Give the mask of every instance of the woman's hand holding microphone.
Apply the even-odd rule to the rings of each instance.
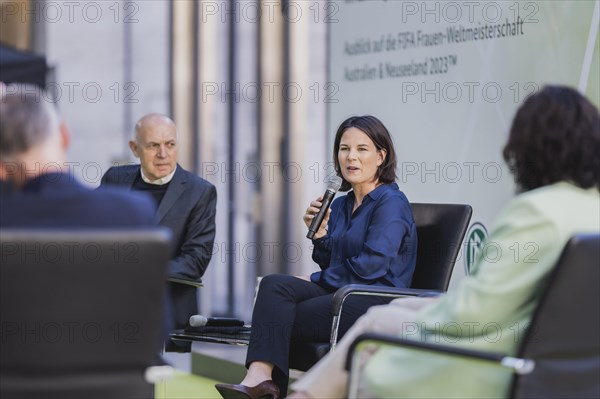
[[[323,195],[311,202],[304,215],[303,219],[308,229],[309,228],[313,220],[318,213],[322,206]],[[331,211],[331,208],[329,208],[326,213],[321,224],[315,234],[313,239],[318,239],[323,237],[328,234],[327,226]]]

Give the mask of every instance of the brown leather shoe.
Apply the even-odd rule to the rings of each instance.
[[[217,389],[224,399],[278,399],[280,391],[277,385],[271,380],[266,380],[254,387],[250,387],[239,384],[236,385],[232,384],[216,384],[215,387]]]

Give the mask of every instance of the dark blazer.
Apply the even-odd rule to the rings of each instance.
[[[0,179],[0,197],[11,194],[15,191],[14,187],[10,182]]]
[[[104,190],[100,193],[80,185],[70,174],[50,173],[41,175],[29,181],[22,189],[3,196],[0,200],[0,227],[7,228],[42,227],[63,228],[115,228],[122,227],[126,228],[147,227],[156,225],[154,218],[155,206],[150,196],[119,189]]]
[[[168,268],[168,277],[189,279],[200,281],[211,259],[215,234],[216,196],[216,188],[210,183],[178,166],[157,211],[157,217],[159,224],[167,227],[172,230],[174,242],[174,252]],[[175,316],[175,324],[177,328],[184,328],[187,324],[190,316],[197,313],[197,305],[196,288],[179,284],[172,284],[170,289]],[[111,167],[102,177],[101,186],[118,185],[130,188],[140,173],[140,165],[125,165],[127,166]]]

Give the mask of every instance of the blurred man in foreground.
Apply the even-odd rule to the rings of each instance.
[[[129,193],[125,190],[115,189],[98,192],[85,188],[70,174],[66,154],[70,141],[70,135],[66,124],[60,120],[53,105],[38,87],[30,85],[10,84],[3,87],[0,96],[0,177],[3,193],[0,197],[0,227],[22,228],[26,227],[103,228],[125,227],[130,228],[154,226],[154,204],[146,195]]]
[[[0,180],[2,191],[0,198],[0,228],[13,230],[26,229],[61,229],[72,231],[106,230],[112,232],[125,229],[149,229],[157,226],[155,219],[155,206],[150,196],[140,193],[133,193],[121,188],[113,188],[100,191],[88,189],[76,181],[70,170],[66,154],[70,140],[68,128],[58,115],[48,96],[35,86],[11,84],[4,87],[0,97]],[[165,332],[172,329],[169,303],[166,299],[163,303],[163,328]],[[65,285],[75,284],[71,275],[63,275]],[[42,251],[33,252],[36,247],[31,246],[25,254],[45,255]],[[98,309],[90,310],[88,317],[93,318],[98,316]],[[69,320],[72,325],[86,324],[85,320]],[[129,262],[137,262],[136,254],[130,253]],[[161,351],[161,342],[156,342],[155,354]],[[131,295],[137,295],[139,290],[131,286]],[[82,307],[74,297],[73,307]],[[39,336],[34,335],[33,344],[38,343]],[[49,287],[54,293],[62,287]],[[155,296],[162,297],[162,291],[157,291]],[[89,276],[94,276],[94,271],[90,270]],[[76,252],[70,252],[74,260]],[[32,381],[33,387],[40,382]],[[73,251],[78,247],[74,242]]]

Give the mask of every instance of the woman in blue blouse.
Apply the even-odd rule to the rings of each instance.
[[[240,385],[217,384],[217,388],[224,398],[253,398],[286,396],[289,370],[288,361],[290,346],[297,342],[328,342],[332,322],[330,310],[333,293],[342,286],[353,283],[401,287],[409,287],[415,266],[417,242],[416,229],[409,202],[395,182],[396,157],[391,137],[383,124],[373,115],[347,118],[338,128],[334,143],[334,160],[337,173],[343,180],[341,191],[351,190],[347,195],[335,199],[313,240],[313,259],[322,269],[308,277],[297,277],[285,275],[269,275],[262,279],[254,310],[251,335],[246,362],[248,373]],[[340,337],[371,306],[390,302],[384,298],[364,296],[351,296],[346,300],[339,327]],[[320,208],[322,197],[310,203],[303,220],[308,227]]]

